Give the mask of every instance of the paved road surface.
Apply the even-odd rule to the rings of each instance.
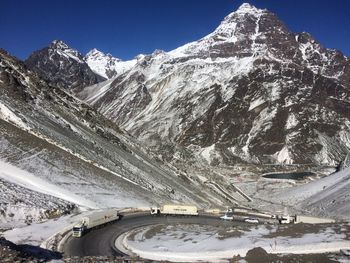
[[[200,215],[192,217],[170,216],[153,216],[143,213],[138,213],[136,214],[125,214],[122,219],[112,224],[106,226],[102,228],[93,230],[83,236],[84,237],[78,238],[70,237],[67,241],[64,247],[64,256],[120,256],[124,254],[116,249],[114,245],[116,238],[120,235],[135,228],[156,224],[172,224],[183,223],[202,224],[218,226],[219,225],[226,225],[230,226],[234,225],[243,224],[240,222],[219,220],[219,216]]]

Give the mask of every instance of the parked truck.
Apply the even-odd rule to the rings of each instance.
[[[294,217],[292,217],[289,215],[280,215],[282,216],[277,215],[276,217],[280,224],[287,224],[294,223]]]
[[[295,223],[300,223],[317,224],[330,223],[334,223],[335,221],[334,219],[324,218],[315,217],[299,215],[295,215]]]
[[[170,204],[166,204],[168,205],[163,205],[161,208],[157,207],[152,207],[151,210],[151,215],[187,215],[196,216],[198,215],[198,211],[196,206],[190,205],[182,205]]]
[[[119,215],[117,209],[112,210],[98,212],[96,212],[88,216],[82,218],[80,222],[73,226],[73,237],[80,237],[84,235],[87,231],[117,220],[119,219]]]

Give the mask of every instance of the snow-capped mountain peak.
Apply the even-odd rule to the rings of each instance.
[[[75,49],[69,47],[66,43],[61,40],[54,40],[49,46],[49,51],[51,55],[54,53],[56,53],[62,56],[69,58],[71,58],[80,63],[84,63],[84,61],[82,55]]]
[[[258,12],[262,9],[259,9],[252,5],[248,3],[244,3],[234,12],[237,13],[245,13]]]
[[[112,55],[108,53],[106,54],[101,51],[95,48],[94,48],[88,52],[85,57],[86,58],[98,60],[102,60],[107,57],[108,58],[112,60],[118,61],[122,61],[118,58],[116,58],[112,56]]]
[[[260,38],[266,38],[264,33],[272,31],[286,32],[286,30],[276,16],[275,16],[266,9],[259,9],[247,3],[243,4],[235,11],[226,16],[217,28],[211,33],[199,40],[185,45],[168,53],[171,55],[177,57],[189,56],[193,59],[194,55],[204,58],[209,56],[212,58],[221,57],[225,58],[240,55],[237,53],[242,52],[244,56],[250,56],[253,49],[255,54],[261,53],[261,51],[265,51],[262,45],[258,44],[262,42]],[[276,25],[276,28],[268,28],[268,26],[259,26],[262,24],[268,24],[266,23]],[[235,46],[231,46],[234,42]]]
[[[118,58],[113,57],[111,54],[106,54],[94,48],[86,54],[84,59],[91,69],[97,74],[107,79],[111,78],[119,74],[121,74],[128,70],[136,64],[136,60],[124,61]]]
[[[238,10],[229,14],[213,32],[197,41],[189,43],[169,52],[156,51],[140,60],[128,73],[113,80],[86,88],[77,96],[94,106],[102,113],[151,147],[156,147],[162,144],[173,148],[188,149],[210,161],[208,152],[213,153],[213,159],[232,164],[239,159],[251,162],[301,163],[305,162],[335,164],[349,149],[349,117],[343,113],[348,111],[350,60],[338,52],[324,48],[308,34],[304,33],[297,35],[290,31],[276,15],[265,9],[260,9],[244,3]]]
[[[268,11],[265,9],[259,9],[247,3],[244,3],[235,11],[226,16],[219,26],[214,32],[220,30],[220,28],[224,27],[233,28],[227,25],[232,24],[236,25],[238,21],[239,22],[243,23],[248,19],[252,19],[249,17],[260,17],[263,13]]]
[[[54,48],[63,50],[65,49],[69,49],[69,47],[66,43],[61,40],[53,40],[50,45],[50,46]]]
[[[84,57],[76,49],[69,47],[66,43],[61,40],[55,40],[46,47],[40,50],[33,52],[25,62],[27,67],[49,82],[51,85],[70,90],[74,89],[78,90],[88,85],[91,85],[101,81],[102,78],[97,75],[92,71],[84,60]]]
[[[96,56],[103,56],[104,54],[104,53],[95,48],[94,48],[88,52],[85,57]]]

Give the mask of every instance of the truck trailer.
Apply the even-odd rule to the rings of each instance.
[[[157,207],[152,207],[151,210],[151,215],[187,215],[196,216],[198,215],[198,211],[196,206],[190,205],[183,205],[170,204],[166,205],[163,205],[161,208]]]
[[[295,215],[295,223],[299,223],[316,224],[333,223],[335,223],[335,220],[333,219],[325,218],[313,217],[311,216]]]
[[[73,237],[80,237],[84,235],[87,231],[102,225],[115,221],[119,219],[119,215],[117,209],[112,210],[97,212],[96,212],[88,216],[82,218],[80,222],[73,226]]]

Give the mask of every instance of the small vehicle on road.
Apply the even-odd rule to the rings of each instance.
[[[259,220],[255,218],[246,218],[245,217],[244,222],[258,224],[259,222]]]
[[[232,213],[229,213],[227,212],[222,216],[219,218],[223,220],[228,220],[232,221],[234,218]]]

